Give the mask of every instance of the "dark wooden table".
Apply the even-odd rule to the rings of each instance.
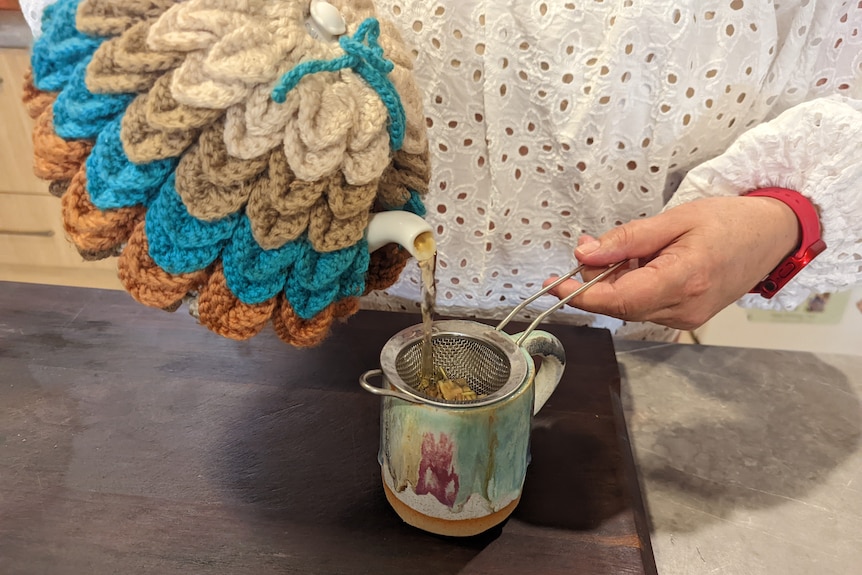
[[[450,539],[427,534],[404,525],[384,500],[377,461],[379,402],[359,388],[357,376],[377,364],[381,345],[398,330],[417,321],[416,316],[362,312],[337,329],[322,347],[310,350],[290,349],[267,332],[248,342],[231,342],[209,333],[183,312],[172,315],[140,306],[119,292],[0,283],[0,575],[259,573],[389,574],[513,573],[615,575],[656,573],[619,402],[619,372],[608,332],[584,328],[551,327],[563,341],[569,357],[568,376],[537,419],[533,437],[533,456],[521,505],[507,524],[471,539]]]

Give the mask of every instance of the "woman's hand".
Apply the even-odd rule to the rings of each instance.
[[[641,267],[625,267],[573,299],[569,304],[584,310],[631,321],[650,321],[673,328],[690,330],[700,326],[725,307],[749,291],[794,250],[799,241],[798,221],[792,210],[782,202],[771,198],[736,196],[702,199],[678,206],[651,218],[636,220],[615,228],[596,240],[588,236],[581,236],[575,255],[581,263],[589,266],[582,275],[587,282],[609,265],[624,260],[643,263]],[[580,287],[581,282],[569,279],[551,292],[561,298]]]

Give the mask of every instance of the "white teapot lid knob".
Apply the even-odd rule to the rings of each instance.
[[[346,31],[346,22],[336,7],[329,3],[321,0],[322,1],[312,2],[310,9],[310,13],[311,17],[318,26],[331,36],[338,36],[343,35]]]

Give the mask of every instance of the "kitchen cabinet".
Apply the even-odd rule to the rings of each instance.
[[[62,225],[60,200],[48,194],[48,185],[34,176],[32,170],[32,144],[31,135],[33,123],[21,103],[23,77],[29,62],[29,53],[27,49],[0,48],[0,280],[42,283],[60,285],[122,289],[116,274],[116,259],[110,259],[97,262],[85,262],[66,236]]]

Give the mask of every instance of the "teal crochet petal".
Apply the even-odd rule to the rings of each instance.
[[[263,302],[277,295],[285,287],[285,279],[290,269],[302,254],[311,247],[307,239],[303,236],[276,249],[265,250],[259,246],[252,235],[250,221],[244,216],[235,231],[233,238],[222,254],[222,259],[226,281],[229,288],[242,302],[249,304],[255,304]]]
[[[42,34],[34,44],[31,56],[31,65],[33,72],[35,86],[42,91],[60,91],[69,80],[76,65],[83,59],[93,54],[104,39],[87,36],[76,30],[75,21],[78,5],[81,0],[59,0],[45,9],[42,19]]]
[[[124,112],[134,98],[134,94],[93,94],[86,88],[85,79],[87,66],[92,59],[92,53],[78,64],[72,74],[68,84],[59,95],[53,106],[55,131],[61,137],[67,139],[95,139],[105,126]]]
[[[364,240],[359,243],[363,245],[357,251],[356,256],[351,267],[347,269],[340,279],[338,299],[354,296],[359,296],[364,293],[366,276],[370,263],[370,253],[368,250],[367,244]]]
[[[421,217],[425,217],[427,211],[420,195],[416,191],[411,189],[410,192],[410,199],[399,209],[413,213]]]
[[[329,285],[325,290],[309,290],[297,283],[292,284],[289,282],[285,289],[285,295],[295,312],[303,319],[311,319],[332,303],[338,300],[338,284]]]
[[[87,188],[94,205],[101,210],[149,204],[156,196],[160,188],[174,170],[178,162],[176,158],[155,161],[145,164],[133,164],[125,154],[120,138],[120,128],[122,116],[120,115],[105,126],[99,135],[92,151],[86,162]]]
[[[370,259],[367,243],[364,239],[354,245],[334,252],[318,253],[309,247],[297,261],[287,278],[285,289],[286,298],[299,316],[308,320],[330,304],[348,295],[361,295],[365,286],[365,277]]]
[[[162,187],[158,196],[149,208],[145,223],[150,255],[161,268],[172,274],[188,273],[204,269],[217,259],[233,234],[240,217],[235,214],[219,220],[207,222],[195,218],[189,214],[175,188],[175,177],[172,173]]]
[[[215,245],[224,246],[234,235],[241,218],[237,212],[219,220],[207,221],[200,220],[191,215],[176,190],[176,176],[173,172],[162,186],[158,196],[149,209],[161,223],[167,233],[171,235],[174,244],[183,248],[203,248]]]

